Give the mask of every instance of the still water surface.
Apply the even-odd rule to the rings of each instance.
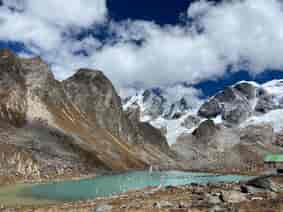
[[[219,175],[203,173],[197,173],[173,171],[163,172],[157,172],[139,171],[137,172],[133,172],[104,176],[100,176],[94,179],[81,180],[77,181],[66,181],[54,183],[31,185],[19,185],[7,187],[0,189],[0,203],[5,205],[18,204],[28,205],[33,204],[43,204],[59,202],[63,202],[94,199],[98,197],[108,197],[112,195],[122,193],[131,190],[141,189],[150,186],[184,185],[194,183],[206,183],[229,182],[244,181],[249,179],[249,177],[236,175]]]

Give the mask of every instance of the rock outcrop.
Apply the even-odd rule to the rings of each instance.
[[[235,172],[258,172],[264,169],[264,160],[265,155],[271,153],[271,152],[279,154],[283,152],[283,149],[276,145],[276,135],[270,125],[256,125],[243,128],[228,128],[221,124],[216,126],[212,120],[208,120],[201,123],[199,127],[191,134],[184,134],[178,138],[178,142],[171,147],[180,155],[183,160],[187,160],[193,169],[203,170]]]
[[[220,115],[222,119],[227,126],[236,126],[244,122],[251,116],[259,116],[267,113],[273,110],[282,109],[283,107],[282,84],[280,80],[276,80],[265,84],[261,85],[251,82],[240,82],[232,86],[226,88],[218,93],[214,96],[207,100],[200,108],[198,112],[198,115],[205,118],[214,118]]]
[[[143,169],[153,164],[161,167],[175,166],[177,165],[161,132],[148,124],[141,123],[136,119],[131,118],[123,111],[121,100],[110,81],[104,75],[101,71],[85,69],[78,70],[75,75],[62,82],[57,81],[48,67],[40,58],[24,59],[20,58],[8,50],[1,50],[0,55],[0,144],[13,146],[16,150],[16,170],[25,177],[34,175],[49,178],[60,175],[77,175],[95,173],[105,170],[121,171],[131,169]],[[21,160],[21,151],[25,152],[33,159]]]
[[[252,113],[252,107],[250,103],[250,99],[255,98],[255,92],[256,88],[252,87],[252,85],[243,84],[239,84],[234,87],[228,87],[222,91],[217,94],[206,102],[201,106],[198,113],[201,117],[210,118],[214,118],[220,115],[225,122],[229,125],[236,125],[241,123],[247,119]]]

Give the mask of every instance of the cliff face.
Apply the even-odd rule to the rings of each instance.
[[[81,69],[73,76],[62,82],[56,81],[48,66],[40,58],[26,59],[21,59],[8,50],[1,50],[0,56],[0,144],[15,148],[15,152],[24,151],[36,165],[36,176],[50,178],[59,175],[78,175],[105,170],[121,171],[131,169],[143,169],[153,164],[163,167],[176,166],[175,161],[170,157],[171,153],[165,139],[158,130],[150,126],[145,127],[136,120],[132,120],[122,109],[121,101],[110,81],[99,71]],[[31,176],[20,171],[22,177]],[[8,148],[3,154],[9,153]],[[0,162],[4,163],[5,159]]]

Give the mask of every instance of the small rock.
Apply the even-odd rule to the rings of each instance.
[[[181,208],[179,209],[183,208],[187,208],[188,207],[187,204],[183,203],[185,202],[180,202],[178,206],[178,208]]]
[[[173,207],[173,204],[170,202],[162,200],[161,202],[160,200],[160,204],[161,208],[168,208]]]
[[[278,195],[276,192],[272,192],[270,193],[271,199],[277,199]]]
[[[154,202],[153,207],[154,208],[156,208],[160,209],[161,207],[160,203],[158,202]]]
[[[107,204],[101,204],[103,205],[98,205],[94,210],[94,212],[112,212],[112,206]]]
[[[261,201],[265,199],[262,197],[252,197],[251,200],[254,201]]]
[[[121,205],[121,207],[119,208],[124,209],[128,208],[128,206],[124,204],[125,205]]]
[[[155,202],[153,205],[154,208],[160,208],[158,209],[163,208],[170,208],[174,206],[173,204],[167,201],[165,201],[163,200],[159,202]]]
[[[209,210],[209,212],[226,212],[227,210],[223,208],[222,209],[219,205],[215,205],[214,207]]]

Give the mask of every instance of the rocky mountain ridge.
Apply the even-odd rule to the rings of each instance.
[[[190,169],[197,170],[204,170],[232,172],[258,172],[264,170],[264,157],[268,154],[282,154],[283,150],[281,145],[282,141],[281,136],[283,129],[283,80],[274,80],[261,85],[254,82],[249,82],[243,81],[228,87],[202,102],[197,107],[184,110],[179,116],[171,117],[164,117],[162,114],[156,117],[146,118],[154,126],[162,130],[172,148],[179,156],[181,161],[186,161]],[[149,111],[155,112],[160,104],[156,104],[146,101],[133,101],[136,97],[135,95],[126,106],[127,108],[131,107],[140,108],[148,113],[140,115],[140,120],[145,120],[144,116],[148,117]]]
[[[47,65],[39,58],[26,59],[20,58],[8,49],[0,50],[0,142],[5,148],[1,149],[6,156],[12,148],[18,158],[23,157],[18,155],[25,155],[27,161],[20,170],[27,170],[26,174],[22,172],[16,172],[19,179],[32,178],[53,178],[57,176],[76,176],[103,171],[123,171],[131,169],[145,169],[152,165],[156,165],[162,168],[176,167],[178,166],[164,136],[149,124],[141,123],[137,120],[130,118],[128,113],[123,112],[121,100],[111,83],[100,71],[85,69],[78,70],[75,75],[61,82],[57,81]],[[0,175],[5,176],[16,171],[12,168],[4,170],[0,168]],[[1,167],[8,167],[7,160],[1,160]],[[13,161],[23,163],[20,159]]]
[[[140,115],[140,121],[150,122],[154,126],[162,130],[166,136],[170,145],[175,143],[179,137],[184,133],[190,133],[198,127],[201,122],[211,118],[216,123],[221,123],[228,127],[239,127],[257,123],[261,124],[266,123],[270,124],[274,127],[276,131],[280,131],[283,126],[279,115],[282,111],[283,107],[283,80],[273,80],[261,85],[255,82],[249,81],[242,81],[226,88],[206,100],[199,98],[198,100],[194,99],[192,102],[188,101],[184,97],[180,96],[178,100],[173,102],[164,94],[166,91],[160,91],[158,95],[150,89],[140,92],[133,96],[126,99],[123,108],[136,107],[143,111]],[[168,108],[174,108],[173,110],[168,110]],[[170,115],[166,112],[171,111]]]

